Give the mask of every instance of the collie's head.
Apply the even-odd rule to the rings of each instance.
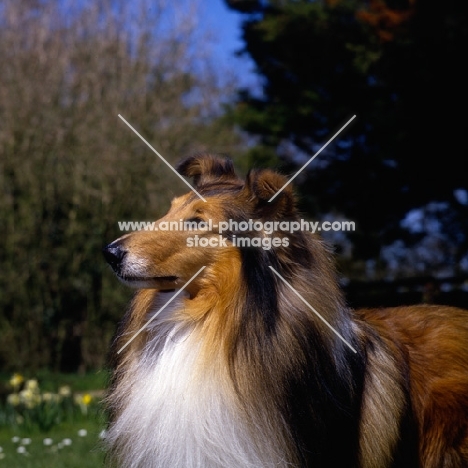
[[[277,194],[287,181],[285,177],[270,170],[251,170],[244,182],[235,174],[232,161],[208,155],[200,155],[184,159],[177,168],[182,175],[192,178],[194,187],[201,197],[194,192],[190,192],[173,200],[169,212],[144,230],[126,234],[105,247],[104,256],[120,280],[128,286],[139,289],[170,290],[180,288],[187,283],[200,268],[206,267],[187,289],[193,296],[200,289],[203,279],[208,277],[223,259],[230,259],[229,269],[240,266],[239,248],[263,250],[257,255],[273,257],[270,253],[283,251],[283,257],[287,248],[301,248],[302,252],[294,261],[308,262],[308,250],[301,236],[296,235],[290,240],[291,233],[281,229],[280,222],[288,222],[297,218],[293,193],[289,185]]]

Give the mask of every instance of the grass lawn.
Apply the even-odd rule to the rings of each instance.
[[[34,432],[25,434],[16,430],[4,428],[0,430],[0,446],[2,450],[0,454],[0,467],[21,468],[94,468],[103,466],[104,453],[101,447],[100,433],[103,429],[103,424],[96,420],[89,420],[84,422],[74,423],[64,423],[52,429],[49,433]],[[21,441],[13,442],[13,437],[19,437]],[[86,435],[79,436],[78,431],[82,434],[85,429]],[[18,454],[18,449],[27,452]],[[52,439],[46,441],[49,445],[44,444],[44,439]]]

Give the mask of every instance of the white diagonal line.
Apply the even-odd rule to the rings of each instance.
[[[177,172],[174,168],[158,151],[154,149],[148,141],[132,126],[122,117],[119,113],[118,116],[137,136],[139,136],[142,141],[162,160],[184,183],[201,199],[206,203],[206,199],[188,182]]]
[[[185,283],[183,287],[176,292],[151,318],[151,319],[147,321],[145,325],[138,330],[131,338],[130,340],[125,343],[125,345],[120,348],[116,353],[119,354],[140,334],[160,313],[181,293],[200,273],[206,266],[203,266]]]
[[[293,176],[267,201],[270,202],[275,198],[283,191],[285,187],[291,183],[305,168],[308,164],[326,148],[336,137],[347,126],[356,118],[355,114],[351,119],[349,119],[347,123],[340,128],[327,142],[327,143],[322,146],[319,151],[318,151],[299,169],[294,176]]]
[[[348,342],[348,341],[344,339],[342,335],[334,328],[318,313],[316,309],[309,304],[297,291],[297,290],[292,287],[272,266],[268,267],[290,288],[302,301],[306,305],[321,319],[323,323],[331,329],[354,353],[358,353]]]

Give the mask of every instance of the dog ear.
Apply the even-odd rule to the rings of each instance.
[[[249,201],[255,205],[254,208],[259,217],[272,219],[292,216],[295,212],[295,199],[291,185],[283,186],[289,181],[286,177],[269,169],[261,170],[250,170],[247,176],[244,190]],[[276,198],[271,200],[272,196]]]
[[[233,163],[230,158],[222,158],[214,156],[210,154],[198,154],[189,157],[180,162],[177,167],[177,171],[182,175],[193,179],[195,187],[197,187],[208,184],[211,182],[221,182],[232,179],[237,179],[235,172]]]

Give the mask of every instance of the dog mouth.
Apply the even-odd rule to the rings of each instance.
[[[131,283],[144,282],[174,282],[180,279],[176,276],[172,276],[150,277],[141,277],[122,275],[118,275],[121,280],[127,282]]]

